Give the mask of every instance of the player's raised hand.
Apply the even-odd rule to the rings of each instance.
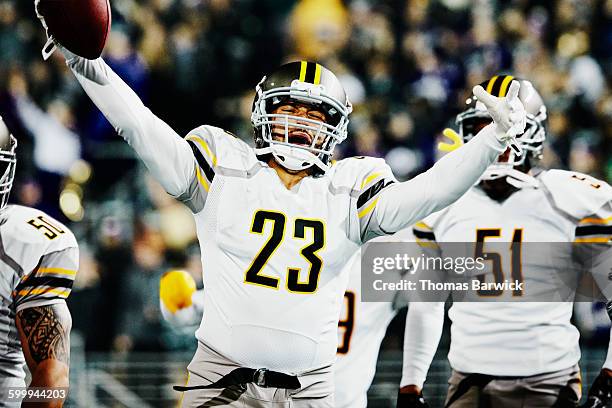
[[[522,150],[516,142],[515,138],[524,132],[526,125],[526,112],[523,105],[518,96],[520,85],[518,81],[512,81],[506,97],[497,97],[486,92],[482,86],[478,85],[473,88],[473,94],[485,105],[497,128],[496,135],[499,140],[509,145],[515,152],[518,156],[522,154]]]
[[[75,54],[88,59],[95,59],[100,56],[110,32],[111,22],[111,8],[108,0],[34,0],[36,14],[47,34],[47,41],[42,51],[44,60],[48,59],[55,49],[58,43]]]

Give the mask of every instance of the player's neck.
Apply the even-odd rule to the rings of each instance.
[[[290,190],[296,185],[305,177],[309,175],[308,170],[303,170],[295,172],[291,172],[286,169],[275,161],[274,159],[269,159],[268,165],[275,170],[280,180],[287,189]]]

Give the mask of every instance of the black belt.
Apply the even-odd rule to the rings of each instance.
[[[301,387],[298,377],[278,372],[268,370],[264,368],[256,369],[240,367],[235,369],[214,383],[208,385],[190,386],[172,386],[175,391],[185,391],[203,389],[224,389],[234,385],[243,385],[249,383],[254,383],[260,387],[271,388],[298,389]]]

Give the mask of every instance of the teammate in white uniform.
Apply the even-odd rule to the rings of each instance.
[[[458,242],[483,242],[482,252],[499,252],[500,246],[492,247],[492,243],[517,243],[512,249],[506,244],[499,271],[507,279],[523,281],[527,292],[539,279],[551,283],[568,272],[576,274],[569,266],[573,256],[589,270],[593,259],[584,259],[583,252],[587,248],[592,254],[609,252],[612,235],[612,188],[604,182],[582,174],[560,170],[541,171],[531,167],[541,155],[545,136],[546,109],[540,96],[528,81],[521,80],[520,96],[528,113],[526,133],[517,139],[529,156],[518,157],[509,149],[488,169],[479,185],[474,187],[454,204],[416,224],[413,234],[426,246],[443,253],[445,247],[437,243]],[[581,394],[580,384],[578,331],[570,322],[573,306],[571,302],[527,302],[454,302],[449,312],[452,321],[449,360],[453,372],[447,397],[446,407],[559,407],[576,406]],[[419,394],[442,332],[444,303],[412,303],[407,320],[403,377],[401,383],[403,393]],[[472,101],[471,106],[457,118],[463,140],[469,141],[477,129],[492,120],[478,101]],[[509,76],[498,76],[487,81],[482,85],[495,95],[503,97],[509,83],[518,81]],[[566,252],[556,251],[554,260],[544,254],[534,257],[533,252],[560,243],[576,243]],[[500,300],[524,295],[522,291],[493,292],[481,293]],[[405,397],[402,407],[426,406],[421,402]],[[610,352],[604,368],[612,368],[612,357]],[[608,256],[606,270],[612,265]],[[524,245],[520,243],[549,243]]]
[[[0,328],[0,407],[21,407],[21,400],[11,395],[11,391],[23,396],[22,392],[25,388],[25,362],[28,366],[32,379],[29,387],[64,388],[56,391],[56,400],[47,399],[35,406],[60,407],[67,394],[69,362],[69,337],[71,326],[71,317],[65,301],[71,290],[78,266],[78,250],[75,238],[68,228],[44,213],[32,208],[7,204],[15,173],[16,159],[16,142],[0,117]]]
[[[338,338],[337,359],[334,365],[335,379],[335,408],[365,408],[367,404],[367,393],[374,378],[380,347],[389,324],[398,311],[398,305],[393,302],[361,302],[361,260],[359,250],[349,262],[350,276],[338,327]],[[375,241],[389,241],[385,239],[375,239]]]
[[[188,368],[190,375],[182,405],[200,406],[214,400],[215,405],[258,406],[273,403],[324,407],[333,405],[333,383],[331,367],[336,355],[337,321],[348,278],[342,267],[359,246],[373,236],[395,232],[459,199],[524,127],[525,112],[517,96],[518,86],[511,89],[512,97],[487,99],[496,123],[483,130],[471,143],[442,159],[431,170],[405,183],[397,183],[383,159],[351,158],[331,164],[334,147],[346,138],[350,104],[336,75],[318,64],[303,61],[286,64],[260,82],[253,106],[252,121],[255,132],[255,149],[220,128],[201,125],[182,138],[141,103],[140,99],[101,59],[87,60],[64,51],[69,66],[88,95],[137,153],[167,192],[190,207],[194,214],[203,263],[204,303],[205,314],[196,335],[200,346]],[[459,177],[449,180],[449,172]]]

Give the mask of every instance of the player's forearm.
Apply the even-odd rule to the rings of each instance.
[[[444,318],[444,303],[440,302],[436,303],[427,303],[415,302],[410,304],[406,320],[404,346],[402,378],[401,377],[400,387],[404,387],[410,385],[414,385],[420,390],[423,386],[429,368],[433,359],[439,343],[443,328]]]
[[[494,130],[494,125],[489,125],[468,143],[443,157],[430,169],[411,180],[391,186],[381,192],[380,197],[375,209],[380,225],[385,231],[392,232],[408,227],[428,215],[444,208],[456,201],[470,188],[475,184],[489,165],[505,150],[505,146],[497,140]]]
[[[195,164],[190,147],[174,130],[150,111],[124,81],[116,75],[101,58],[90,60],[68,54],[67,63],[88,95],[117,131],[134,149],[154,176],[171,195],[178,196],[185,192],[194,176]]]
[[[53,359],[49,359],[39,363],[32,373],[32,380],[29,387],[32,388],[63,388],[67,390],[69,386],[69,368],[64,362]],[[22,403],[22,407],[42,407],[49,408],[62,407],[65,398],[61,398],[42,402],[26,402]]]

